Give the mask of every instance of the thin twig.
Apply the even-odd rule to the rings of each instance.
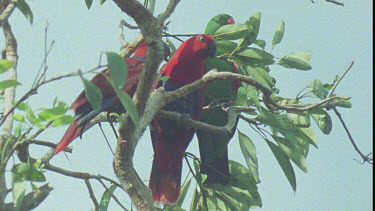
[[[336,107],[332,108],[339,119],[343,126],[353,146],[358,153],[362,158],[363,159],[363,163],[367,162],[373,165],[373,159],[368,156],[371,154],[371,153],[367,155],[364,155],[357,146],[353,138],[350,133],[350,132],[345,123],[341,115],[338,111]]]
[[[98,201],[97,201],[95,196],[90,182],[89,179],[84,179],[86,186],[87,186],[90,197],[92,200],[94,204],[95,208],[94,210],[97,211],[99,209],[99,205]]]
[[[328,94],[326,98],[330,98],[334,92],[336,88],[341,81],[351,68],[353,66],[354,62],[353,60],[348,67],[344,72],[335,83]]]
[[[333,0],[326,0],[327,2],[335,4],[340,6],[344,6],[344,3]]]
[[[31,144],[35,144],[37,145],[49,147],[55,149],[57,145],[57,144],[45,141],[33,139],[30,139],[26,141]],[[63,150],[66,152],[72,153],[72,148],[68,147],[67,148]]]

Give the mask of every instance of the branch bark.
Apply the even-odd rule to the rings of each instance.
[[[8,71],[7,80],[16,80],[17,78],[16,70],[18,57],[17,52],[17,42],[12,32],[11,27],[7,19],[0,21],[1,26],[2,26],[5,38],[6,47],[5,51],[5,55],[6,59],[16,64],[10,69]],[[7,116],[3,123],[2,128],[0,132],[0,152],[3,152],[3,148],[7,138],[11,136],[13,125],[13,114]],[[4,114],[9,113],[13,106],[13,102],[15,98],[15,87],[10,87],[5,89],[4,96]],[[0,208],[4,204],[5,196],[6,198],[6,193],[5,170],[7,168],[3,168],[0,172]],[[6,165],[6,162],[1,165]],[[11,149],[12,147],[7,148]],[[4,14],[4,12],[1,13]]]
[[[142,119],[149,96],[152,90],[153,82],[156,78],[159,66],[164,57],[164,48],[161,42],[164,20],[170,16],[179,1],[170,1],[168,6],[159,19],[155,18],[152,13],[137,1],[133,0],[114,0],[114,1],[122,11],[134,19],[141,31],[147,44],[147,59],[137,89],[133,97],[133,100],[138,110],[139,115]],[[115,172],[121,183],[124,189],[129,195],[138,210],[154,210],[151,191],[144,185],[134,168],[132,158],[133,160],[134,151],[140,137],[136,135],[137,128],[128,116],[125,116],[121,122],[119,130],[120,135],[117,144],[113,163]]]

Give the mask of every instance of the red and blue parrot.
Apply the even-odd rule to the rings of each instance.
[[[154,118],[151,123],[150,129],[152,142],[154,151],[154,157],[149,184],[152,191],[154,201],[159,201],[163,203],[175,203],[180,195],[180,189],[182,165],[182,161],[186,150],[193,137],[195,130],[194,128],[187,128],[180,124],[170,120],[158,118]],[[172,58],[161,68],[160,72],[161,76],[166,76],[170,78],[165,81],[159,80],[155,88],[163,87],[167,91],[172,91],[191,83],[200,78],[205,74],[204,67],[206,59],[215,55],[216,49],[216,42],[210,35],[195,35],[181,44]],[[177,99],[164,107],[164,110],[176,112],[189,115],[194,120],[199,120],[202,111],[204,95],[204,89],[199,89],[189,94],[183,98]]]
[[[220,135],[202,130],[197,130],[196,132],[198,140],[201,160],[200,171],[208,176],[204,183],[211,184],[217,183],[222,184],[228,184],[229,178],[228,144],[233,136],[235,131],[228,135]],[[217,105],[221,103],[227,103],[232,99],[236,98],[237,91],[240,85],[239,81],[233,80],[221,80],[213,83],[208,86],[205,92],[204,106]],[[204,111],[201,116],[200,121],[217,126],[225,126],[228,121],[228,114],[219,106],[212,106],[212,108]],[[219,71],[224,71],[237,73],[239,72],[236,64],[223,59],[211,58],[205,62],[205,72],[215,68]],[[220,14],[213,17],[208,23],[205,30],[206,34],[212,35],[221,27],[228,24],[234,24],[233,18],[227,14]],[[222,55],[217,51],[216,56]]]
[[[108,68],[94,76],[91,80],[99,89],[102,93],[103,97],[101,108],[99,112],[95,112],[87,99],[84,91],[82,91],[69,108],[75,111],[74,122],[69,127],[58,144],[55,151],[56,154],[62,151],[77,137],[82,135],[85,126],[88,122],[99,114],[99,113],[104,111],[111,112],[121,113],[125,111],[110,83],[104,75],[111,76]],[[124,59],[127,65],[128,73],[126,82],[122,90],[126,92],[131,96],[135,93],[145,62],[147,50],[145,41],[135,51],[132,57]]]

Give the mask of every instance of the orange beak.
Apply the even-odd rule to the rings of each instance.
[[[232,18],[228,19],[227,24],[234,24],[235,22],[233,18],[231,17]]]

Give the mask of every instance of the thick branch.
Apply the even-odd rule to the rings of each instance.
[[[2,12],[1,10],[1,6],[0,9],[0,26],[4,25],[3,24],[3,21],[7,21],[10,16],[13,12],[16,7],[18,0],[11,0],[4,10]]]
[[[163,110],[158,112],[156,115],[158,118],[162,118],[169,119],[184,125],[184,126],[188,128],[191,127],[198,129],[204,130],[213,133],[223,135],[228,135],[232,133],[232,131],[236,124],[238,116],[238,112],[236,108],[234,107],[230,107],[227,109],[228,115],[228,121],[226,125],[224,126],[216,126],[212,125],[202,122],[192,120],[190,117],[187,117],[182,114],[174,112],[166,111]]]
[[[133,96],[133,100],[138,110],[140,118],[143,115],[146,104],[152,89],[153,82],[156,78],[158,68],[164,57],[164,48],[161,41],[163,25],[163,21],[160,21],[153,16],[152,13],[137,1],[133,0],[114,0],[121,10],[134,19],[145,38],[147,45],[147,58],[143,72],[138,85],[137,90]],[[154,210],[152,199],[151,192],[142,182],[134,168],[132,160],[133,158],[135,148],[138,142],[139,138],[134,138],[136,127],[127,115],[121,122],[119,130],[120,134],[115,151],[114,164],[114,170],[121,183],[131,198],[133,203],[136,205],[138,210]]]
[[[7,80],[17,80],[16,70],[18,57],[17,54],[17,43],[10,26],[7,20],[1,21],[4,33],[6,45],[5,54],[6,59],[14,63],[14,67],[10,68],[8,71]],[[4,123],[2,124],[2,128],[0,132],[0,152],[3,152],[4,145],[7,138],[11,136],[13,125],[13,114],[4,117]],[[4,96],[4,114],[9,113],[13,106],[13,102],[15,98],[15,86],[5,89]],[[5,199],[6,193],[7,187],[6,189],[5,174],[5,167],[0,172],[0,208],[3,204]],[[2,165],[6,166],[6,163],[2,163]]]

